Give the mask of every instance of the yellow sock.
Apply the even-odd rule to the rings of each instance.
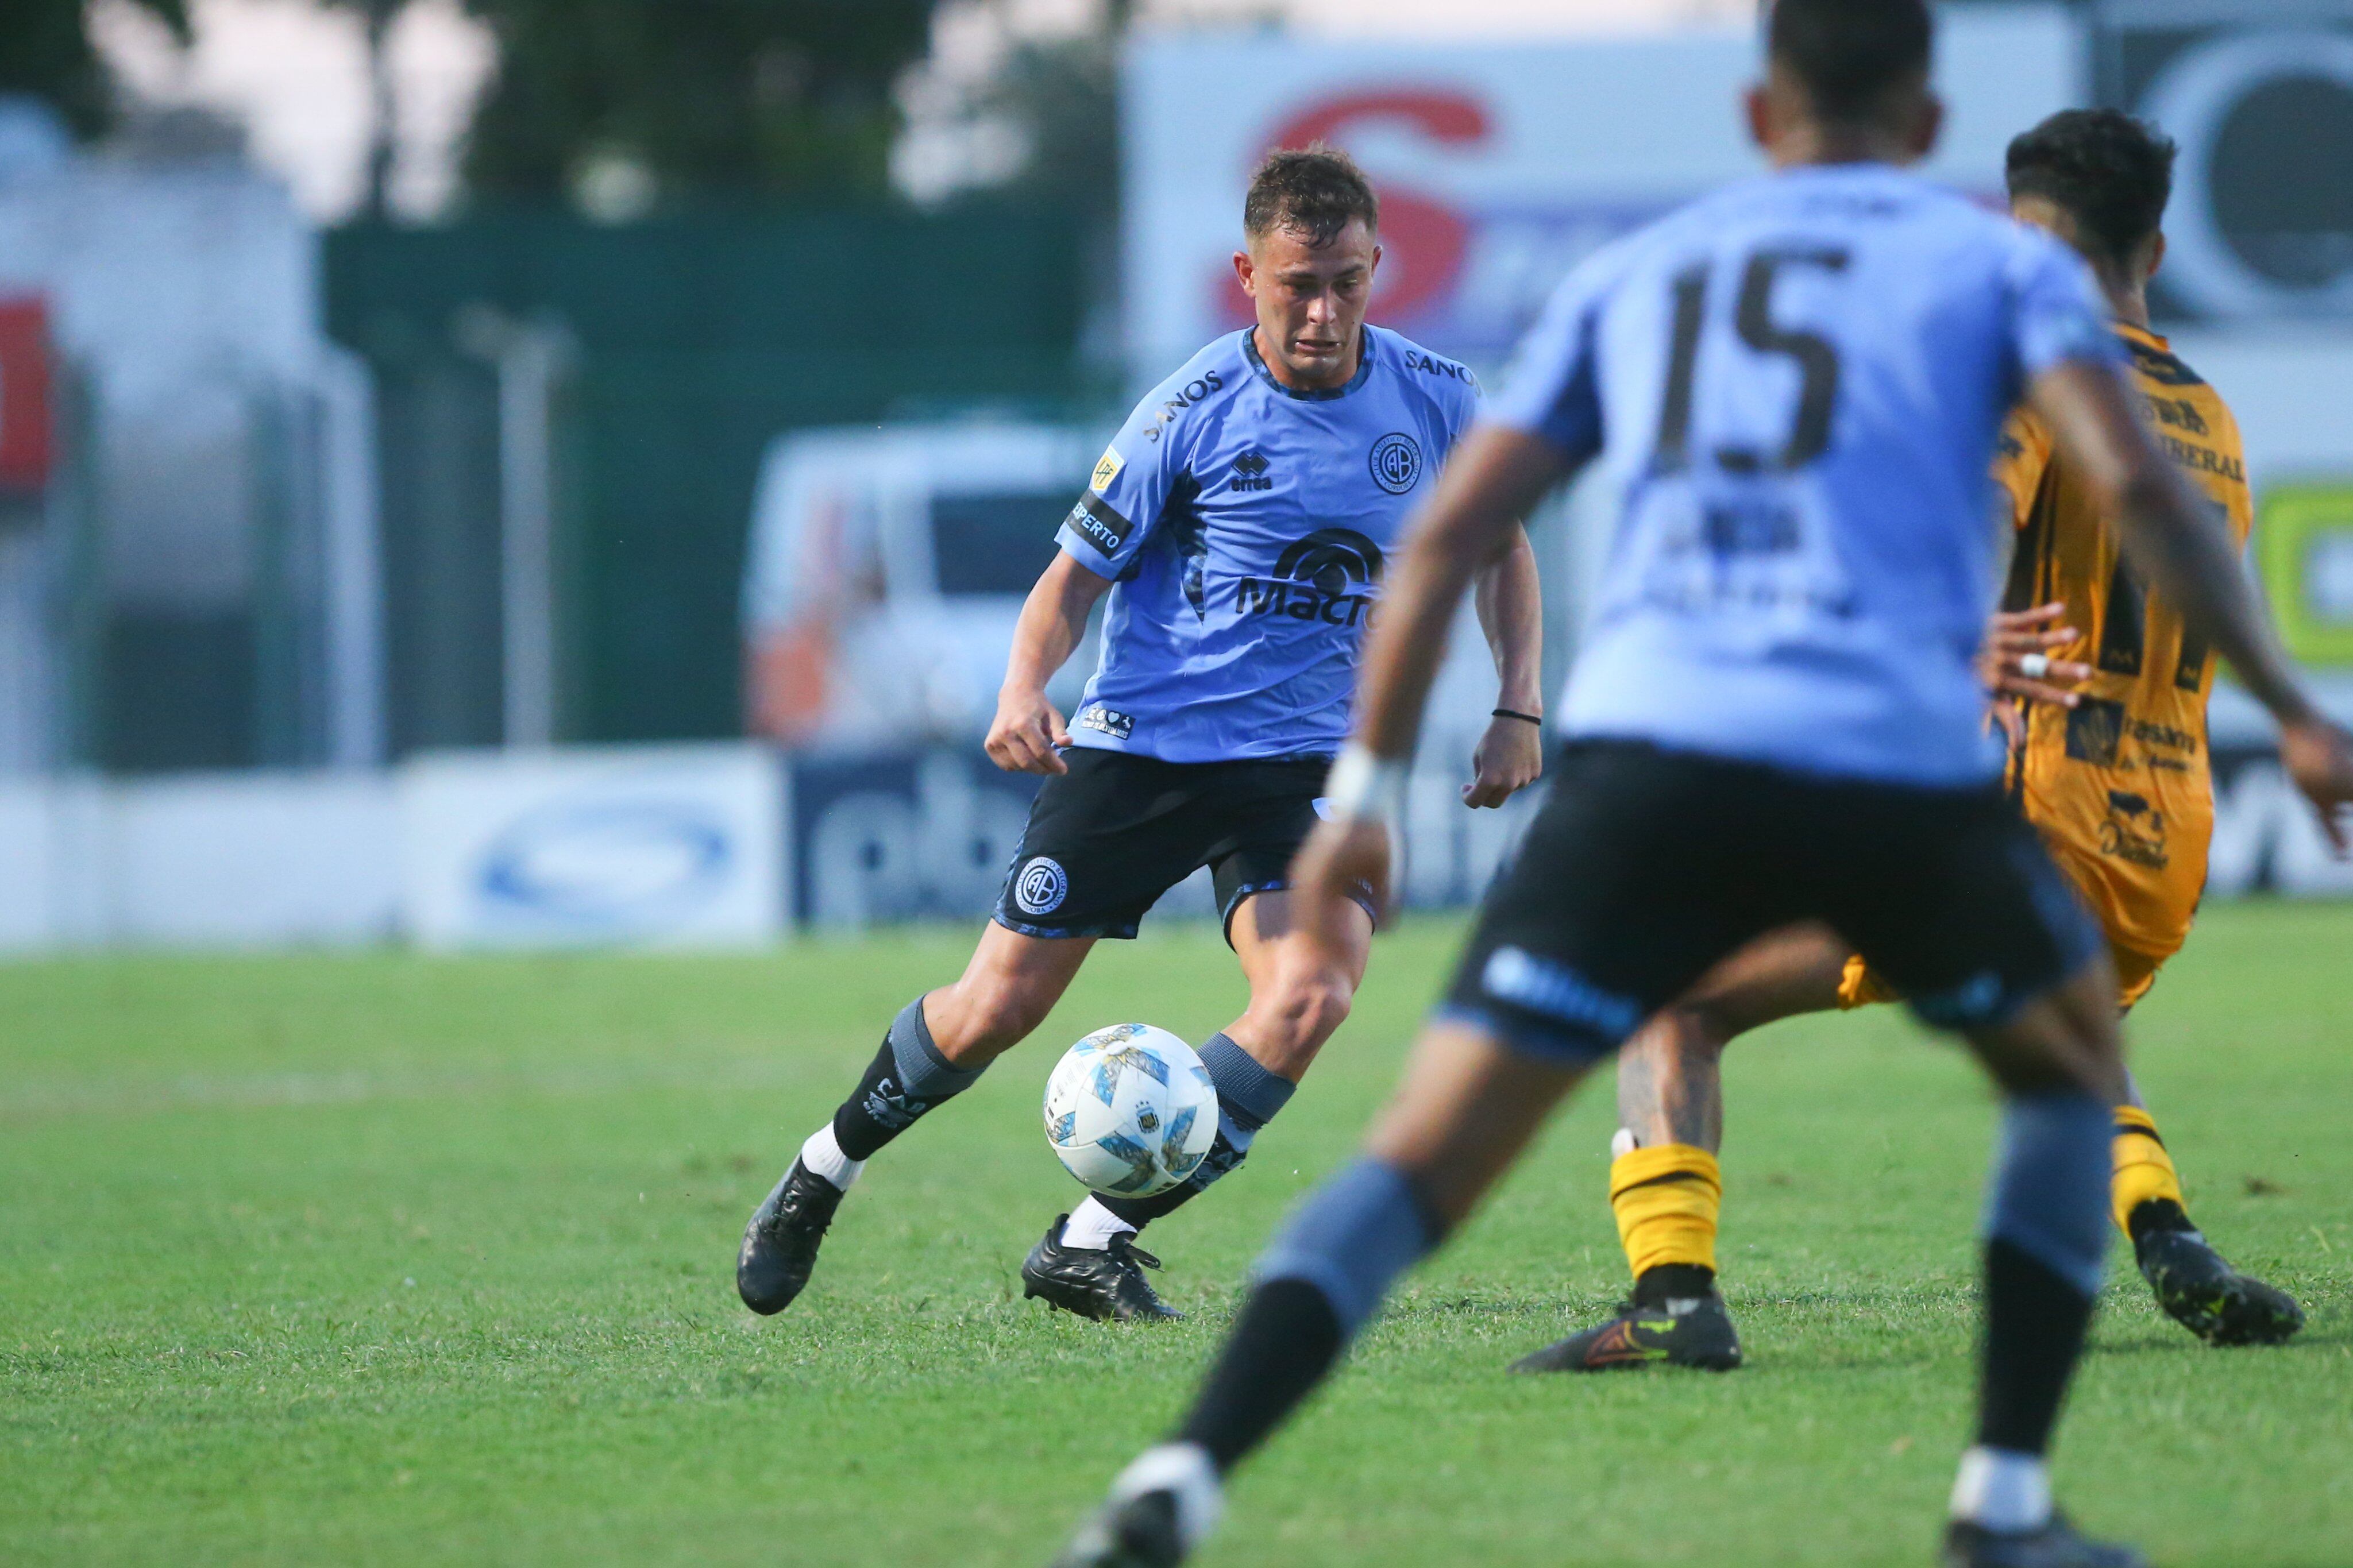
[[[1652,1268],[1669,1264],[1693,1265],[1715,1269],[1715,1245],[1721,1198],[1721,1179],[1717,1158],[1704,1150],[1690,1145],[1671,1144],[1633,1150],[1614,1159],[1610,1170],[1610,1201],[1629,1262],[1637,1279]]]
[[[2175,1167],[2156,1130],[2153,1118],[2140,1107],[2126,1105],[2116,1108],[2113,1154],[2112,1202],[2115,1219],[2120,1229],[2129,1230],[2129,1215],[2143,1203],[2161,1197],[2187,1208]]]

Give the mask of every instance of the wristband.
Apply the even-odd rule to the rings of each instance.
[[[1332,820],[1345,823],[1368,820],[1392,826],[1402,818],[1410,766],[1405,760],[1379,758],[1360,742],[1352,741],[1345,745],[1336,757],[1325,785],[1325,800]]]
[[[1504,708],[1498,707],[1491,710],[1491,717],[1504,718],[1520,721],[1542,728],[1543,721],[1541,717]]]

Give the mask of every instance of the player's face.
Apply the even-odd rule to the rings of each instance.
[[[1343,384],[1356,373],[1359,336],[1381,250],[1365,222],[1353,217],[1327,245],[1314,246],[1298,230],[1280,226],[1252,240],[1250,251],[1236,253],[1233,260],[1242,287],[1254,301],[1259,351],[1278,380],[1310,389]]]

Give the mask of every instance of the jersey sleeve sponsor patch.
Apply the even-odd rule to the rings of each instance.
[[[1097,494],[1106,491],[1124,466],[1124,460],[1114,447],[1107,447],[1092,470],[1089,488]]]
[[[1134,531],[1134,525],[1101,497],[1091,490],[1083,495],[1064,522],[1067,529],[1092,545],[1107,560],[1116,560],[1124,550]]]

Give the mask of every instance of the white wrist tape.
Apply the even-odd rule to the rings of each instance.
[[[2049,673],[2051,661],[2047,655],[2038,652],[2031,652],[2021,656],[2019,661],[2019,672],[2027,679],[2040,679]]]
[[[1350,742],[1342,748],[1333,765],[1324,792],[1331,819],[1341,822],[1377,821],[1392,826],[1399,823],[1403,816],[1410,765],[1406,760],[1380,758],[1358,742]]]

